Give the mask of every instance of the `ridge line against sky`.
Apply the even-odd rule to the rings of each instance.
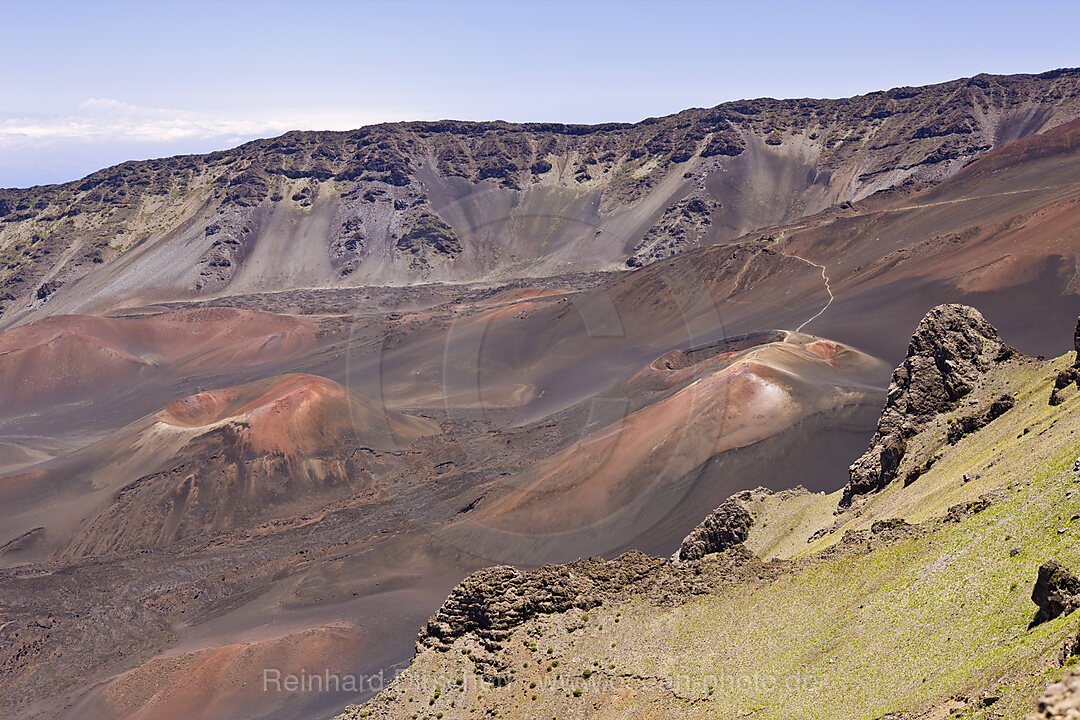
[[[2,0],[7,32],[0,56],[8,69],[0,94],[0,188],[69,181],[124,160],[213,151],[293,129],[345,130],[383,121],[453,119],[584,123],[629,122],[744,98],[847,97],[903,85],[927,85],[982,73],[1033,73],[1080,64],[1073,33],[1080,16],[1080,3],[1038,0],[1021,8],[1002,2],[905,3],[903,7],[867,2],[774,2],[766,8],[748,3],[544,2],[506,6],[472,1],[375,3],[317,0],[300,4],[269,0],[194,0],[179,5],[112,0],[89,3],[42,0],[34,5]]]

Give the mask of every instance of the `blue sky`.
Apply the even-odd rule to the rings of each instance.
[[[218,149],[292,129],[347,129],[378,121],[444,118],[579,122],[630,121],[745,97],[840,97],[898,86],[926,84],[975,74],[1029,72],[1080,65],[1079,2],[777,2],[767,3],[705,2],[419,2],[375,3],[320,0],[183,2],[108,0],[76,2],[0,0],[4,31],[0,57],[0,187],[67,181],[122,160]]]

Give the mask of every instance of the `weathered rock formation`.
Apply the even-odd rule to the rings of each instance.
[[[1049,401],[1049,406],[1056,406],[1061,404],[1066,400],[1065,391],[1071,384],[1075,383],[1080,387],[1080,318],[1078,318],[1076,327],[1074,331],[1074,347],[1076,354],[1073,366],[1062,370],[1057,373]]]
[[[708,554],[724,551],[742,543],[747,539],[753,519],[744,507],[736,501],[730,499],[711,512],[683,541],[677,554],[677,559],[681,561],[698,559]]]
[[[491,644],[496,644],[508,634],[509,630],[533,616],[544,613],[563,612],[571,608],[587,609],[599,605],[594,586],[587,575],[573,572],[570,566],[543,566],[535,572],[522,572],[510,566],[496,566],[478,571],[469,576],[454,589],[438,612],[431,618],[418,637],[418,645],[446,649],[457,637],[473,632]]]
[[[1076,327],[1074,330],[1074,348],[1076,355],[1074,362],[1074,367],[1080,368],[1080,317],[1078,317]]]
[[[896,477],[907,446],[907,439],[915,434],[939,414],[954,409],[958,401],[970,391],[979,377],[994,361],[1009,358],[1015,351],[1001,340],[996,329],[974,308],[956,304],[936,306],[921,320],[912,337],[905,359],[892,375],[884,408],[869,448],[850,468],[850,479],[840,503],[841,507],[848,507],[856,496],[880,490]]]
[[[1031,598],[1039,607],[1039,611],[1032,623],[1033,626],[1080,608],[1080,579],[1057,560],[1049,560],[1040,567],[1037,580]],[[1049,685],[1038,701],[1036,711],[1027,715],[1026,720],[1074,720],[1080,717],[1080,671],[1074,668],[1064,675],[1060,682]],[[1071,656],[1080,653],[1080,632],[1071,635],[1064,644],[1059,659],[1063,665]],[[1077,342],[1080,347],[1080,324],[1078,324]]]
[[[639,267],[673,256],[686,249],[700,246],[707,235],[713,213],[721,205],[709,197],[702,189],[694,194],[670,206],[656,223],[635,247],[633,255],[625,262],[628,267]]]
[[[1070,613],[1080,608],[1080,578],[1059,562],[1055,560],[1048,560],[1040,566],[1037,580],[1032,592],[1032,600],[1040,608],[1032,622],[1033,626],[1053,619],[1061,615]]]
[[[566,612],[573,609],[587,610],[613,600],[625,599],[632,595],[649,598],[660,603],[678,602],[712,590],[717,583],[742,574],[755,577],[761,573],[762,562],[737,543],[728,551],[692,568],[636,551],[629,551],[612,560],[592,558],[565,564],[544,566],[532,571],[521,571],[510,566],[496,566],[475,572],[459,584],[418,635],[417,649],[448,650],[458,638],[473,634],[489,652],[496,652],[513,629],[534,616]]]
[[[1065,402],[1066,396],[1065,391],[1071,384],[1076,383],[1080,384],[1080,368],[1076,367],[1072,367],[1061,370],[1057,373],[1052,391],[1048,403],[1051,406],[1057,406]]]

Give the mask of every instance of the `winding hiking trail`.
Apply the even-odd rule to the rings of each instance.
[[[1068,187],[1061,185],[1049,185],[1036,188],[1028,188],[974,196],[894,207],[890,212],[903,212],[980,200],[985,200],[1000,197],[1062,189]],[[784,256],[800,260],[820,270],[828,297],[827,302],[820,310],[797,327],[795,332],[800,332],[808,325],[818,318],[828,310],[835,298],[831,288],[830,279],[825,266],[796,254],[781,251]],[[797,232],[811,226],[805,223],[780,229],[776,239],[777,243],[783,243],[790,232]]]
[[[819,269],[823,280],[828,299],[824,306],[815,314],[799,325],[794,331],[800,332],[809,324],[820,317],[831,305],[835,298],[831,288],[830,278],[827,273],[827,268],[823,265],[796,254],[790,254],[783,251],[784,256],[799,260]],[[776,240],[780,242],[784,241],[788,233],[788,229],[781,229]],[[798,230],[805,229],[806,225],[802,225],[792,228],[792,230]]]
[[[834,300],[834,295],[831,289],[830,279],[826,272],[826,267],[798,255],[789,256],[801,260],[812,266],[819,268],[825,285],[825,289],[828,295],[828,299],[825,305],[814,315],[805,321],[796,328],[796,332],[801,332],[805,326],[817,319],[830,307]]]
[[[800,260],[820,270],[828,298],[827,302],[820,310],[797,327],[795,332],[801,332],[805,327],[825,313],[834,301],[835,297],[831,288],[830,278],[827,273],[827,267],[797,254],[791,254],[784,252],[785,256]],[[1020,191],[1009,191],[987,196],[964,198],[907,206],[895,209],[899,211],[905,211],[942,205],[952,204],[979,199],[1030,192],[1033,190],[1022,190]],[[777,239],[781,241],[787,237],[787,230],[781,230],[780,235]],[[798,226],[795,230],[804,229],[806,226]]]

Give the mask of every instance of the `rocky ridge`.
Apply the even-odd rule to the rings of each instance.
[[[587,575],[575,572],[568,567],[546,566],[533,573],[524,573],[510,566],[496,566],[473,573],[454,589],[444,604],[418,636],[418,647],[448,648],[453,640],[473,631],[493,648],[505,637],[509,629],[540,613],[564,612],[574,607],[586,610],[599,604],[600,600],[594,595],[595,588]]]
[[[9,321],[49,304],[77,311],[73,295],[101,302],[138,289],[139,263],[166,264],[169,277],[157,277],[154,288],[168,287],[171,297],[319,285],[477,279],[495,274],[543,276],[574,269],[613,268],[656,261],[698,244],[709,244],[905,183],[946,178],[986,150],[1080,117],[1080,70],[1062,70],[1038,75],[978,76],[922,88],[899,88],[841,100],[745,100],[629,124],[419,122],[376,125],[349,132],[294,132],[219,152],[121,164],[62,185],[0,190],[0,314]],[[292,233],[306,250],[280,277],[243,272],[273,248],[276,236]],[[111,285],[104,269],[125,262],[125,285]],[[780,171],[797,180],[776,183]]]
[[[465,649],[476,674],[496,686],[511,682],[513,672],[504,654],[514,633],[530,622],[546,616],[564,616],[573,611],[586,611],[635,596],[647,597],[652,602],[675,603],[710,592],[720,583],[774,573],[778,567],[765,567],[750,553],[740,546],[733,546],[723,553],[711,555],[707,563],[696,562],[690,567],[633,550],[611,560],[592,558],[561,565],[546,565],[531,571],[522,571],[509,566],[498,566],[477,571],[465,579],[452,591],[444,604],[418,634],[416,649],[418,654],[431,650],[441,653]]]

